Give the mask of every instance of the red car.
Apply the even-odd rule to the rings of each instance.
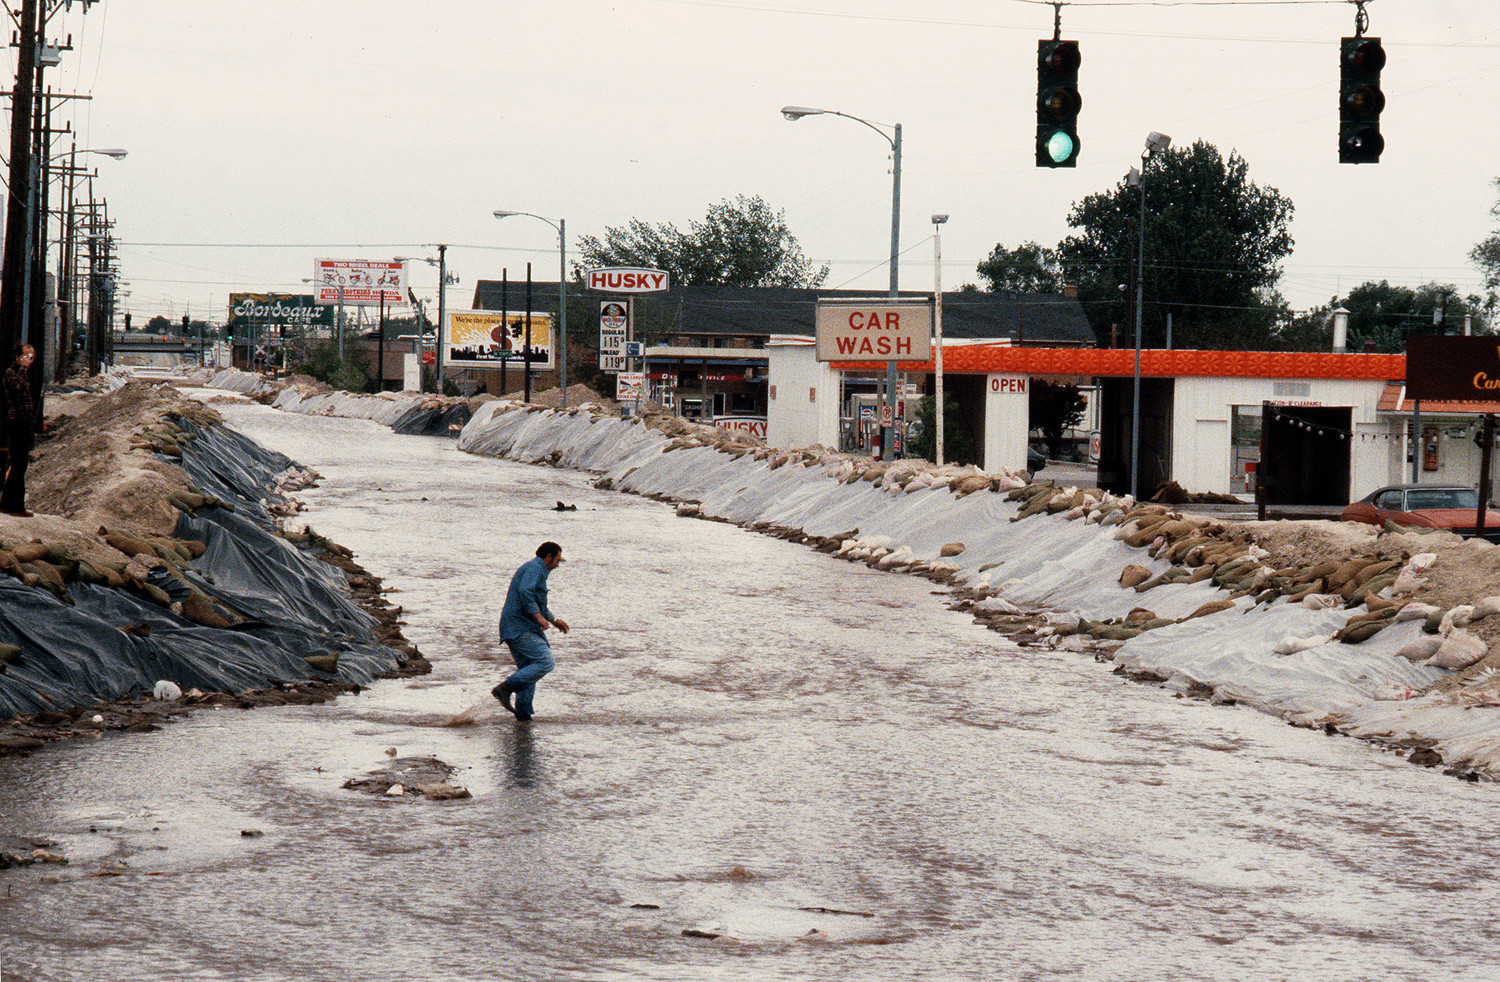
[[[1361,522],[1379,526],[1387,519],[1399,525],[1446,529],[1465,537],[1474,537],[1476,530],[1478,496],[1476,490],[1467,486],[1424,484],[1402,484],[1383,487],[1344,508],[1341,515],[1343,520]],[[1484,539],[1500,543],[1500,513],[1486,509]]]

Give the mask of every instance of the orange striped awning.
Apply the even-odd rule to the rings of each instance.
[[[1141,375],[1148,377],[1213,377],[1384,380],[1405,378],[1405,355],[1395,354],[1307,352],[1206,351],[1153,349],[1141,351]],[[970,344],[944,347],[944,374],[1012,373],[1034,375],[1129,376],[1135,374],[1135,349],[1039,348],[1004,345]],[[872,372],[884,371],[885,362],[832,362],[834,370]],[[898,363],[899,371],[928,374],[934,370],[932,361]]]

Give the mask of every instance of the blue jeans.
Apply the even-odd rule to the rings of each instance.
[[[543,634],[535,632],[527,632],[517,637],[504,639],[518,668],[505,681],[514,691],[515,716],[522,719],[530,718],[533,714],[533,700],[536,682],[552,670],[555,665],[549,642]]]

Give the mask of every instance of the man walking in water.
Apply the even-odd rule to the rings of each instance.
[[[555,667],[549,643],[544,633],[549,626],[555,626],[565,634],[570,630],[567,622],[554,616],[548,606],[547,578],[564,561],[560,545],[547,540],[536,549],[536,557],[522,565],[513,575],[499,623],[500,638],[508,645],[518,670],[491,691],[520,721],[531,720],[533,713],[533,698],[536,682]]]

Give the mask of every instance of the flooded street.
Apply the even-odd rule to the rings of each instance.
[[[0,758],[0,832],[55,839],[71,865],[0,871],[0,978],[10,980],[479,980],[1289,979],[1492,980],[1500,789],[1454,780],[1363,743],[1293,728],[1249,709],[1211,705],[1124,680],[1085,655],[1015,647],[954,611],[929,580],[880,572],[721,523],[675,517],[671,505],[592,488],[588,475],[460,454],[450,440],[396,435],[374,423],[223,406],[228,425],[322,473],[302,518],[384,579],[434,672],[320,706],[202,712],[159,732],[54,745],[28,756]],[[511,666],[494,628],[509,577],[544,538],[561,542],[568,561],[550,578],[551,606],[574,630],[550,636],[559,667],[538,686],[535,723],[518,726],[488,694]],[[341,785],[389,763],[390,752],[445,761],[474,798],[448,802],[370,797]],[[438,725],[479,704],[475,726]]]

